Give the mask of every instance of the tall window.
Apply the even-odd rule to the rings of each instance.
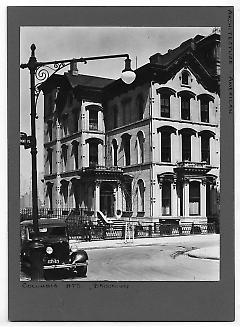
[[[72,154],[74,157],[74,164],[76,171],[79,167],[78,162],[78,147],[79,143],[77,141],[73,141],[72,144]]]
[[[65,171],[67,167],[68,151],[68,146],[65,144],[63,144],[62,147],[62,154],[63,166],[63,170]]]
[[[113,162],[113,166],[117,166],[118,165],[117,161],[118,163],[117,152],[118,147],[117,145],[117,141],[114,139],[112,142],[112,148]]]
[[[181,119],[186,120],[190,120],[190,97],[188,97],[185,95],[186,96],[181,96]]]
[[[52,174],[53,168],[52,163],[52,159],[53,149],[49,148],[48,150],[47,148],[47,159],[49,163],[49,174]]]
[[[52,120],[49,120],[47,123],[48,133],[49,137],[49,141],[52,141],[52,128],[53,124]]]
[[[98,165],[98,143],[96,142],[89,142],[89,167]]]
[[[170,118],[170,95],[168,94],[161,94],[161,116],[164,117]]]
[[[131,160],[130,151],[130,141],[131,135],[127,134],[123,134],[122,137],[123,146],[125,159],[125,164],[126,166],[130,165]]]
[[[166,132],[161,132],[161,161],[164,162],[171,162],[171,134],[172,133],[164,131]]]
[[[144,161],[144,136],[142,131],[139,131],[137,134],[137,162],[139,163],[143,163]]]
[[[207,122],[208,124],[209,120],[209,100],[207,99],[202,98],[200,102],[201,112],[201,122]]]
[[[162,185],[162,215],[171,215],[171,183],[168,181],[164,181]]]
[[[127,183],[125,186],[125,193],[124,191],[125,197],[126,207],[126,211],[132,211],[132,192],[131,183]]]
[[[196,181],[194,181],[189,183],[189,214],[192,215],[200,215],[200,183]]]
[[[201,160],[207,162],[207,164],[210,164],[210,140],[209,136],[205,135],[202,135],[201,140]]]
[[[182,134],[182,161],[191,161],[191,135],[189,134]]]
[[[145,211],[144,204],[145,206],[144,199],[144,193],[145,189],[143,180],[139,180],[138,182],[137,195],[137,211],[139,212],[143,212]]]
[[[98,130],[98,110],[94,109],[89,109],[89,130]]]

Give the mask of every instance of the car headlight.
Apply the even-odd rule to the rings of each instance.
[[[76,244],[73,244],[71,247],[71,251],[74,252],[76,252],[78,250],[78,246],[77,248]]]
[[[46,248],[46,253],[48,254],[52,254],[53,252],[53,248],[49,246]]]

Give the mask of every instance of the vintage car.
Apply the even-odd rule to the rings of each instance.
[[[83,250],[79,249],[75,246],[70,246],[66,225],[65,221],[58,219],[53,219],[41,218],[37,221],[39,222],[39,237],[40,241],[43,245],[43,262],[44,276],[49,272],[67,270],[73,272],[80,277],[85,277],[87,273],[88,257],[87,253]],[[21,263],[22,269],[27,269],[31,274],[31,249],[34,233],[32,220],[27,220],[20,223],[21,238]]]

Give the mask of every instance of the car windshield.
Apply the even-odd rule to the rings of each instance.
[[[45,226],[41,226],[40,228],[39,226],[39,231],[40,237],[57,237],[66,236],[66,228],[64,227],[58,227],[54,226],[54,227]],[[29,237],[31,240],[34,234],[34,231],[32,227],[30,227],[29,230]]]

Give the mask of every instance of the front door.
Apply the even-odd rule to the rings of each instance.
[[[111,184],[109,183],[103,182],[101,183],[100,194],[100,210],[108,217],[113,217],[114,215],[114,201],[113,188]]]

